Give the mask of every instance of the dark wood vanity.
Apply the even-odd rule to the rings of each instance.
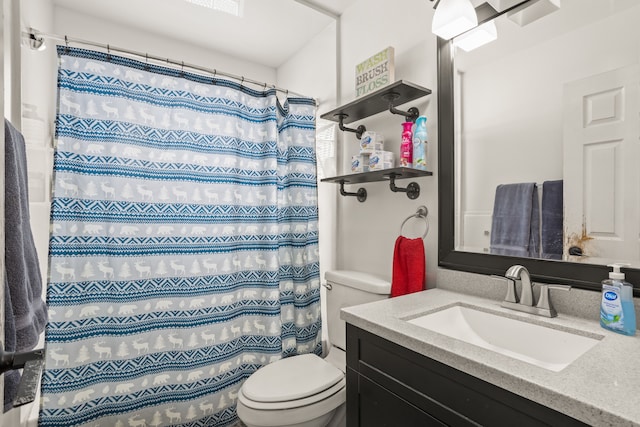
[[[587,426],[584,423],[460,371],[347,323],[347,427],[356,427],[469,426]]]

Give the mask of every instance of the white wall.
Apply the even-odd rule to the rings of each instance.
[[[428,117],[427,126],[429,136],[427,166],[435,175],[414,180],[420,185],[421,193],[419,199],[411,200],[403,193],[390,192],[388,182],[363,184],[369,194],[366,202],[360,203],[353,197],[340,197],[338,204],[338,238],[336,247],[339,268],[366,271],[391,280],[394,243],[400,232],[400,227],[405,218],[414,214],[420,205],[428,207],[431,229],[426,239],[427,287],[435,287],[437,263],[437,139],[437,92],[436,38],[430,31],[433,12],[432,3],[422,0],[405,0],[393,2],[382,0],[361,0],[342,14],[342,54],[341,61],[342,101],[346,103],[353,99],[355,92],[355,65],[391,45],[395,50],[395,79],[409,81],[433,90],[434,94],[403,105],[402,110],[414,106]],[[368,130],[381,132],[385,138],[385,149],[394,152],[398,160],[402,121],[404,117],[384,112],[350,125],[364,124]],[[352,155],[357,153],[357,140],[353,133],[344,135],[342,163],[342,174],[350,171],[349,161]],[[415,237],[423,234],[424,224],[411,219],[414,229],[408,224],[405,230],[405,237]],[[412,180],[398,180],[395,185],[405,188]],[[347,186],[347,191],[357,191],[358,185]]]
[[[305,46],[277,69],[277,81],[279,86],[318,99],[318,115],[332,109],[336,102],[336,22],[329,25]]]
[[[10,120],[19,131],[20,128],[20,96],[19,92],[21,75],[20,47],[20,28],[18,24],[19,20],[21,6],[19,0],[5,0],[3,3],[3,26],[1,30],[3,31],[4,53],[4,71],[3,75],[4,85],[4,117]]]
[[[262,82],[273,82],[277,79],[275,69],[256,63],[246,61],[200,47],[187,44],[183,42],[135,29],[112,22],[99,19],[60,7],[56,7],[54,14],[54,31],[59,34],[125,48],[175,60],[195,64],[213,69],[218,69],[233,74],[242,75],[248,78]]]
[[[340,105],[352,101],[355,93],[355,68],[356,64],[389,46],[395,48],[395,79],[409,81],[435,91],[437,81],[436,68],[436,39],[430,31],[433,13],[432,4],[423,0],[405,0],[392,3],[382,0],[360,0],[344,12],[341,18],[341,49],[339,77],[342,90],[338,97]],[[391,193],[388,182],[363,184],[369,194],[366,202],[360,203],[353,197],[338,197],[332,225],[335,230],[335,244],[327,250],[334,252],[336,268],[368,272],[390,280],[392,275],[392,260],[394,245],[404,219],[414,214],[420,205],[426,205],[430,213],[431,230],[426,239],[427,279],[428,287],[434,287],[437,267],[437,180],[435,176],[415,180],[422,187],[419,199],[411,200],[403,193]],[[386,150],[393,151],[398,159],[401,128],[404,117],[384,112],[348,126],[353,128],[363,123],[368,129],[384,133]],[[301,75],[316,69],[325,69],[325,56],[321,54],[323,48],[313,43],[304,50],[317,53],[293,59],[278,70],[278,81],[281,86],[297,83],[291,76],[292,71]],[[428,169],[437,174],[436,121],[437,102],[434,94],[407,104],[404,109],[414,106],[428,117],[429,146],[428,151]],[[358,141],[353,133],[343,133],[339,139],[340,161],[338,175],[350,173],[350,157],[357,153]],[[310,79],[292,89],[323,98],[326,90],[325,81]],[[407,237],[422,235],[425,224],[412,220],[404,230]],[[322,104],[320,111],[327,111],[339,106],[335,101],[330,105]],[[413,180],[397,180],[396,186],[405,187]],[[321,213],[327,211],[324,198],[320,205]],[[346,186],[346,191],[356,191],[359,186]],[[338,184],[322,184],[321,187],[331,185],[337,188]],[[327,69],[326,81],[331,71]]]

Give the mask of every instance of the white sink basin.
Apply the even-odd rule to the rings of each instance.
[[[602,336],[593,334],[586,335],[552,328],[515,319],[463,304],[459,304],[406,321],[412,324],[489,350],[557,372],[562,370],[598,343]]]

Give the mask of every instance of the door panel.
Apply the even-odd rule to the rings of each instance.
[[[598,259],[598,263],[640,259],[639,230],[639,197],[638,184],[640,180],[637,164],[640,159],[639,140],[639,112],[640,66],[633,65],[565,84],[564,99],[564,200],[565,256],[571,246],[579,246],[587,257]]]

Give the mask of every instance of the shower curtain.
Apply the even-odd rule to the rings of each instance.
[[[113,55],[75,48],[59,47],[57,139],[48,294],[50,317],[46,330],[46,366],[42,383],[43,402],[40,417],[41,426],[228,426],[236,422],[235,403],[241,383],[259,367],[291,355],[321,351],[315,143],[315,102],[305,98],[290,98],[281,106],[274,90],[257,91],[226,80],[191,74]]]

